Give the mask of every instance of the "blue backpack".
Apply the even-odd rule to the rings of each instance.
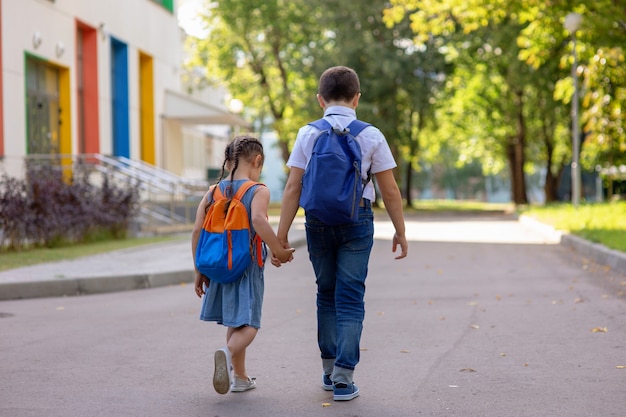
[[[250,180],[241,185],[231,200],[221,192],[220,186],[216,185],[212,194],[212,202],[205,216],[196,251],[195,261],[197,270],[213,281],[223,284],[235,282],[242,276],[253,258],[253,248],[256,247],[258,266],[263,267],[262,248],[262,241],[258,234],[253,235],[251,231],[248,211],[241,200],[246,192],[254,185],[264,185]]]
[[[367,179],[363,180],[361,176],[361,149],[355,138],[364,129],[371,125],[356,119],[343,130],[335,129],[324,118],[308,124],[322,131],[315,140],[311,157],[303,175],[301,195],[299,203],[306,213],[329,225],[336,225],[354,222],[358,220],[358,212],[364,188],[370,179],[369,171]]]

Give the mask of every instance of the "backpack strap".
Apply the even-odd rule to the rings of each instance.
[[[240,200],[243,196],[251,187],[260,183],[250,180],[242,184],[239,188],[237,192],[234,196],[233,199]]]
[[[366,127],[371,126],[371,124],[362,121],[357,119],[355,119],[348,125],[346,129],[351,135],[355,137],[359,135]],[[325,119],[321,118],[313,122],[308,123],[308,125],[315,127],[319,130],[324,131],[333,129],[332,125]]]
[[[307,124],[316,128],[321,131],[330,130],[332,129],[332,126],[326,119],[322,118]]]
[[[371,124],[362,121],[357,119],[354,119],[347,127],[347,129],[351,135],[355,137],[359,135],[366,127],[371,126]]]

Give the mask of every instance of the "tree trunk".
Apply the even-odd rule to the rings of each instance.
[[[558,182],[560,178],[560,175],[555,176],[552,171],[553,157],[553,153],[554,151],[552,142],[549,138],[545,138],[546,151],[547,155],[547,168],[545,177],[544,194],[546,203],[554,202],[558,200],[557,189],[558,191]]]
[[[511,169],[512,193],[513,202],[518,205],[528,204],[524,171],[525,155],[524,156],[525,146],[525,137],[526,131],[525,120],[523,110],[523,91],[516,91],[516,97],[517,110],[516,119],[516,135],[510,142],[508,146],[507,152]]]
[[[406,164],[405,182],[406,208],[413,208],[412,197],[412,182],[413,172],[411,160],[409,159]]]
[[[422,109],[412,113],[411,120],[411,127],[410,132],[416,132],[414,138],[412,133],[409,134],[409,151],[408,160],[406,166],[406,177],[405,185],[406,207],[409,208],[413,208],[412,187],[413,172],[412,161],[417,160],[417,154],[419,150],[419,137],[425,125],[425,111]],[[416,129],[413,129],[413,125],[417,117]]]

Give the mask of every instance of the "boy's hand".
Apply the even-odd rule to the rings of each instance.
[[[392,252],[396,253],[397,247],[399,245],[400,245],[401,251],[400,255],[394,258],[397,259],[401,259],[406,257],[408,253],[408,244],[407,240],[405,236],[398,236],[396,232],[393,237]]]

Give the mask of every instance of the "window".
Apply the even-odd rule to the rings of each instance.
[[[174,0],[151,0],[153,1],[158,4],[159,4],[172,13],[174,13]]]

